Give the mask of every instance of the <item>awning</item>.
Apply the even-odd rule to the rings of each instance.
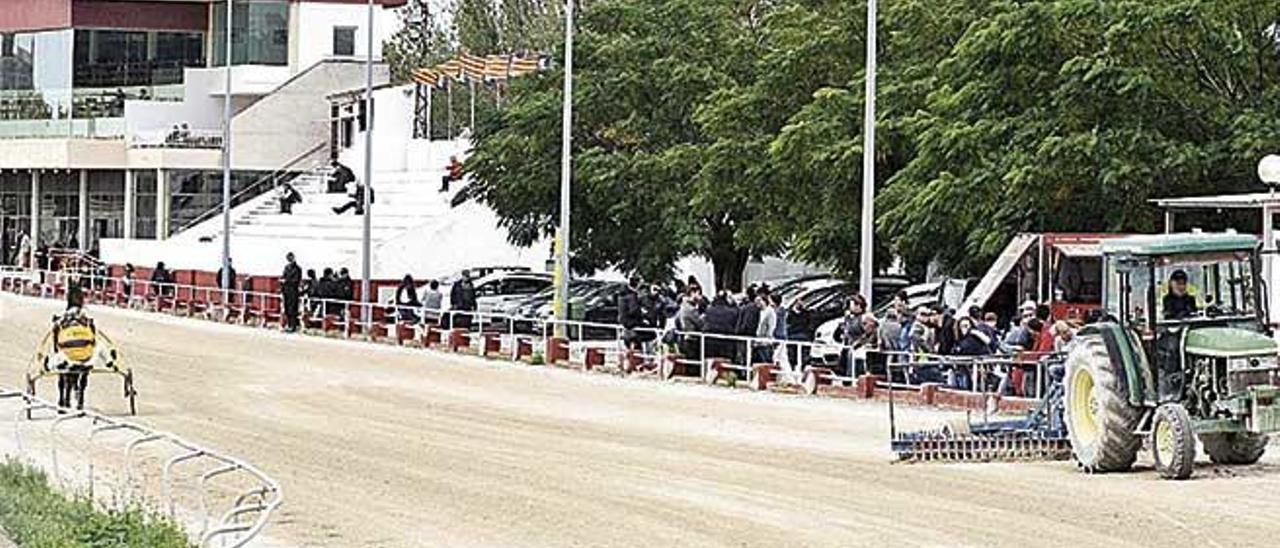
[[[1097,242],[1093,243],[1055,244],[1053,247],[1063,255],[1069,257],[1078,258],[1101,257],[1101,244]]]
[[[1013,238],[983,277],[972,293],[966,298],[961,309],[966,310],[972,306],[985,307],[987,302],[991,298],[1015,267],[1018,262],[1039,239],[1039,234],[1019,234]]]

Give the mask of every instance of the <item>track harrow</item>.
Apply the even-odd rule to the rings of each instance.
[[[947,429],[935,431],[906,433],[900,434],[891,442],[892,449],[901,461],[926,462],[1013,462],[1063,460],[1071,459],[1071,447],[1068,439],[1060,433],[1026,429],[1025,421],[1012,421],[1005,423],[991,423],[992,430],[966,433],[954,433]]]

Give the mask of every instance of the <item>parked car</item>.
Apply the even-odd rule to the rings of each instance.
[[[858,293],[856,283],[833,279],[811,280],[798,285],[787,294],[783,294],[783,305],[788,309],[787,320],[788,335],[793,340],[812,341],[820,326],[843,315],[852,296]],[[909,282],[901,278],[876,278],[873,282],[873,288],[870,306],[874,308],[891,300],[894,294],[908,286]]]
[[[553,282],[552,275],[544,273],[512,270],[503,270],[478,278],[473,278],[472,283],[475,289],[477,305],[477,311],[488,313],[501,313],[508,309],[510,305],[536,294],[550,287]],[[443,308],[450,309],[449,296],[455,281],[447,284],[441,284],[440,291],[444,294]]]

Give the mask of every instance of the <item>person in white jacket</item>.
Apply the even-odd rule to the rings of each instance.
[[[757,339],[772,339],[776,328],[777,316],[777,309],[768,301],[768,293],[756,296],[757,303],[761,310],[755,334]],[[756,343],[753,358],[754,363],[772,363],[772,357],[773,343]]]

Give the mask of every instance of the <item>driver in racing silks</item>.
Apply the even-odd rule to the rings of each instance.
[[[85,393],[89,374],[95,355],[97,339],[97,333],[93,320],[87,316],[83,308],[85,298],[82,291],[77,285],[71,285],[67,292],[67,307],[63,314],[55,318],[52,334],[53,346],[60,361],[53,363],[52,368],[62,371],[58,378],[59,396],[58,405],[62,408],[70,408],[73,392],[76,398],[77,409],[83,409]]]

